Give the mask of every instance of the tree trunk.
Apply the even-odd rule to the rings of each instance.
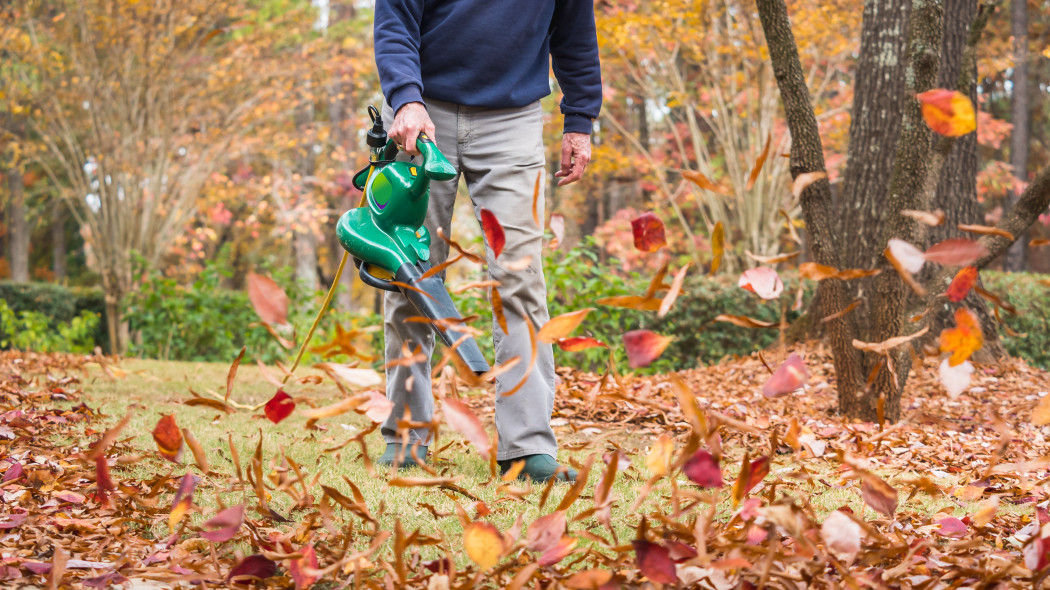
[[[60,281],[66,278],[67,270],[67,255],[66,228],[68,217],[68,211],[63,200],[59,198],[54,198],[52,204],[51,218],[52,262],[52,268],[55,280]]]
[[[945,211],[945,222],[939,226],[928,229],[928,240],[920,246],[928,247],[948,238],[974,237],[958,229],[958,224],[982,224],[983,212],[977,199],[976,180],[978,169],[978,149],[976,133],[971,133],[957,139],[945,161],[937,185],[932,208]],[[955,88],[964,93],[976,104],[976,63],[970,64],[969,72],[962,72],[964,55],[970,30],[978,11],[978,0],[956,0],[945,13],[940,65],[937,82],[939,88]],[[985,344],[977,358],[983,362],[992,362],[1006,355],[998,336],[998,323],[985,302],[978,294],[972,291],[962,303],[955,304],[942,300],[930,310],[928,342],[935,340],[944,328],[955,327],[954,312],[960,306],[968,308],[980,318],[985,338]],[[922,275],[923,282],[932,277],[937,269],[931,265]]]
[[[8,231],[10,235],[8,251],[11,275],[11,280],[18,282],[27,282],[29,278],[29,234],[25,198],[25,193],[22,174],[16,167],[7,171],[8,196],[7,213]]]
[[[1010,148],[1010,160],[1016,178],[1023,183],[1028,181],[1027,168],[1029,145],[1029,111],[1027,38],[1027,2],[1023,0],[1011,0],[1011,31],[1013,39],[1014,62],[1011,97],[1011,120],[1013,125]],[[1018,236],[1018,240],[1008,249],[1004,262],[1004,269],[1010,271],[1021,271],[1025,269],[1027,241],[1024,236]],[[1007,208],[1013,207],[1019,197],[1021,191],[1009,190],[1007,194]]]
[[[843,180],[842,202],[840,207],[843,235],[851,236],[852,247],[847,250],[845,263],[848,268],[873,268],[880,256],[879,243],[885,206],[890,187],[887,181],[892,175],[897,144],[900,134],[902,109],[906,99],[904,78],[905,44],[910,0],[866,0],[864,4],[860,51],[855,74],[854,98],[851,113],[847,162]]]

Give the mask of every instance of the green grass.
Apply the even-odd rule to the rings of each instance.
[[[114,470],[116,478],[151,480],[158,473],[169,473],[177,478],[189,470],[200,475],[187,448],[180,467],[158,458],[150,433],[162,414],[175,414],[178,425],[191,431],[202,444],[215,474],[204,478],[198,486],[193,503],[206,508],[243,503],[251,510],[256,504],[253,492],[229,485],[234,471],[228,441],[231,437],[245,470],[262,435],[264,474],[272,491],[282,453],[301,467],[305,479],[315,502],[322,497],[321,483],[353,497],[344,477],[354,483],[366,497],[368,508],[383,529],[392,531],[397,520],[405,530],[446,537],[448,547],[461,548],[462,523],[455,515],[457,503],[474,518],[473,500],[455,492],[431,487],[388,487],[389,471],[377,469],[374,475],[367,472],[355,443],[330,454],[322,450],[338,446],[370,424],[366,417],[350,413],[320,421],[320,430],[305,430],[305,419],[296,413],[277,426],[259,412],[226,414],[211,408],[186,406],[190,391],[223,393],[229,364],[127,360],[120,366],[128,375],[112,381],[95,368],[84,378],[85,403],[107,414],[103,424],[90,425],[98,431],[130,412],[131,420],[121,435],[142,452],[143,460]],[[574,522],[573,517],[591,508],[594,489],[606,467],[599,457],[582,495],[569,510],[569,535],[584,529],[619,546],[630,542],[642,514],[671,511],[670,484],[664,479],[637,512],[629,509],[649,475],[644,459],[653,438],[624,431],[609,438],[629,452],[632,465],[616,479],[612,515],[616,540],[590,516]],[[485,503],[492,513],[484,518],[506,532],[520,515],[525,525],[556,508],[570,486],[556,485],[542,511],[539,507],[540,485],[522,502],[498,491],[499,481],[489,481],[488,464],[463,440],[445,429],[432,450],[453,442],[431,465],[444,475],[462,475],[458,484]],[[819,516],[845,505],[868,520],[881,517],[863,504],[856,481],[840,487],[839,464],[830,450],[824,458],[801,461],[793,455],[776,455],[765,485],[779,478],[777,493],[810,502]],[[960,517],[975,512],[977,504],[919,493],[906,501],[910,489],[901,483],[921,474],[878,472],[899,490],[899,510],[929,515],[945,512]],[[231,399],[243,404],[262,404],[276,391],[256,366],[241,366]],[[728,495],[744,449],[731,445],[724,450],[723,473],[727,484],[721,491],[716,517],[723,521],[733,514]],[[305,396],[321,407],[342,397],[327,377],[319,384],[299,384],[287,389],[293,397]],[[300,520],[289,495],[273,490],[269,505],[281,515]],[[154,519],[149,531],[159,539],[169,535],[166,516]],[[377,430],[365,439],[371,456],[378,456],[384,445]],[[588,438],[563,428],[558,432],[563,445],[570,446]],[[583,461],[589,454],[605,448],[592,448],[576,453],[562,451],[558,459]],[[339,507],[336,514],[360,527],[361,521]],[[439,557],[438,551],[427,547],[422,552],[424,558]],[[429,477],[421,469],[412,469],[402,475]],[[450,516],[436,519],[424,504]],[[1000,511],[1022,511],[1026,509],[1004,503]],[[808,479],[797,474],[802,464],[812,474]],[[682,488],[692,485],[681,475],[678,483]],[[315,370],[304,369],[298,375],[321,374]],[[688,523],[697,511],[679,517]],[[171,502],[170,496],[161,496],[161,506]],[[364,536],[355,544],[366,547],[368,539]],[[752,456],[765,451],[756,443]],[[467,557],[460,551],[455,557],[465,563]],[[939,486],[956,483],[938,478]],[[580,547],[592,544],[581,537]]]

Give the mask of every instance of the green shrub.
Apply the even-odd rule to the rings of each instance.
[[[65,322],[57,322],[43,313],[35,311],[14,311],[4,300],[0,300],[0,347],[43,352],[62,352],[83,353],[90,352],[94,346],[94,333],[99,323],[99,315],[89,311],[85,311]]]
[[[1046,280],[1048,276],[1029,273],[1007,273],[991,271],[981,272],[981,278],[986,289],[1001,296],[1018,309],[1018,314],[1011,314],[1000,310],[1000,319],[1018,335],[1012,336],[1000,328],[1000,338],[1009,355],[1023,358],[1034,366],[1050,370],[1050,288],[1038,281]]]
[[[8,281],[0,281],[0,298],[5,301],[9,309],[17,313],[22,312],[35,312],[41,314],[55,322],[64,323],[70,322],[78,313],[76,306],[75,298],[69,289],[59,284],[42,282],[32,282],[24,283]]]

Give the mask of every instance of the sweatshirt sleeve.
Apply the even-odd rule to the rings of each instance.
[[[374,16],[374,46],[376,63],[384,96],[395,113],[405,104],[411,102],[422,102],[423,89],[419,55],[421,23],[424,0],[376,0]]]
[[[591,133],[592,120],[598,117],[602,102],[602,83],[593,2],[589,0],[559,0],[555,12],[550,44],[553,70],[563,93],[561,108],[564,118],[564,132]]]

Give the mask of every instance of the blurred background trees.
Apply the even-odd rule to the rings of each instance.
[[[301,296],[300,309],[310,310],[315,292],[330,286],[341,252],[331,228],[337,216],[360,199],[349,178],[364,162],[365,107],[381,100],[371,47],[371,2],[348,0],[193,0],[155,3],[130,0],[15,0],[0,7],[0,158],[4,297],[13,307],[32,284],[47,283],[79,288],[83,301],[53,317],[106,311],[96,342],[144,354],[183,357],[212,346],[196,336],[154,333],[190,310],[170,309],[166,320],[141,316],[159,300],[211,293],[215,299],[242,297],[249,270],[268,272]],[[690,277],[685,305],[704,306],[702,292],[728,306],[736,272],[755,265],[752,258],[807,246],[787,170],[790,141],[755,6],[752,0],[596,0],[605,86],[605,107],[594,129],[595,161],[583,183],[557,189],[547,180],[548,211],[564,217],[566,233],[549,263],[571,261],[581,273],[552,276],[552,305],[579,306],[599,296],[594,289],[642,292],[650,275],[666,261],[706,266],[711,258],[711,231],[718,222],[725,228],[727,278],[704,282]],[[1050,5],[1016,0],[993,14],[979,51],[976,99],[980,112],[970,167],[980,223],[994,223],[1036,171],[1050,164]],[[864,12],[887,2],[791,0],[788,5],[818,118],[835,203],[857,202],[852,193],[863,190],[874,208],[890,181],[881,164],[849,151],[848,137],[858,125],[893,143],[895,105],[870,103],[882,96],[876,74],[885,63],[864,63],[863,43],[882,43],[890,54],[904,38],[861,31]],[[682,367],[761,344],[767,336],[741,330],[738,345],[725,341],[737,328],[710,330],[711,307],[660,320],[632,312],[602,311],[614,326],[650,326],[681,334],[666,356]],[[651,209],[667,223],[669,248],[645,257],[631,247],[630,218]],[[375,293],[347,275],[338,299],[343,322],[377,311]],[[1023,248],[995,265],[1012,270],[1050,272],[1050,248]],[[545,101],[550,172],[556,169],[560,122],[556,94]],[[455,231],[467,242],[479,235],[468,209],[457,215]],[[265,338],[263,328],[231,325],[208,341],[233,343],[238,329]],[[862,235],[862,218],[838,211],[839,231]],[[1029,240],[1050,236],[1050,213],[1031,229]],[[479,293],[465,293],[463,306],[485,310]],[[478,269],[462,268],[452,281],[475,279]],[[887,31],[901,15],[885,14]],[[221,324],[219,316],[194,323]],[[250,312],[236,321],[252,323]]]

